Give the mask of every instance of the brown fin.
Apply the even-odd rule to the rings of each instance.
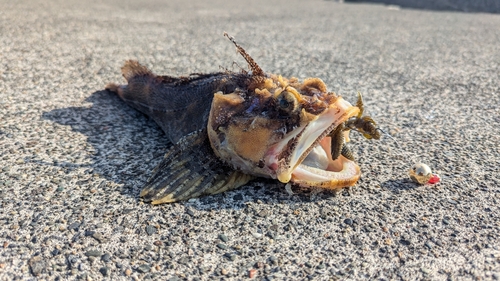
[[[352,153],[347,144],[348,143],[344,143],[342,147],[341,154],[343,156],[348,159],[352,161],[355,161],[355,159]]]
[[[123,77],[129,82],[132,78],[140,76],[144,76],[155,77],[155,75],[146,67],[133,60],[128,60],[121,69]],[[105,86],[105,90],[111,92],[116,93],[123,99],[124,90],[126,89],[126,86],[113,83],[109,83]]]
[[[210,194],[215,194],[234,189],[245,184],[255,177],[237,171],[226,165],[216,157],[211,148],[206,130],[200,130],[184,137],[169,150],[163,159],[153,172],[154,173],[142,191],[140,195],[144,200],[153,204],[160,204],[186,200]]]
[[[118,93],[119,89],[120,86],[117,84],[113,83],[109,83],[105,86],[105,90],[115,93]]]
[[[109,92],[117,94],[120,97],[124,96],[123,95],[124,87],[126,86],[122,86],[114,83],[109,83],[105,86],[105,90],[109,91]]]
[[[124,65],[121,69],[123,77],[128,81],[130,81],[133,77],[140,76],[155,76],[148,68],[138,63],[137,61],[133,60],[127,60]]]
[[[360,92],[358,92],[358,98],[356,104],[356,105],[359,109],[359,112],[357,116],[359,118],[361,118],[363,114],[364,110],[364,105],[362,96]]]
[[[330,134],[331,138],[331,156],[333,160],[335,160],[340,156],[345,143],[344,134],[343,132],[344,128],[344,124],[342,123],[336,127]]]

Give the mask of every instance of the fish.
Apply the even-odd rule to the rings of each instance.
[[[196,73],[185,76],[160,76],[134,60],[127,60],[121,70],[127,84],[109,83],[105,89],[118,95],[125,103],[153,119],[164,132],[166,137],[172,144],[139,194],[143,201],[155,204],[172,203],[235,189],[258,177],[271,178],[288,185],[335,190],[355,185],[362,173],[347,145],[351,130],[359,131],[367,138],[379,139],[375,120],[363,114],[363,104],[360,93],[355,106],[333,92],[328,91],[326,84],[319,78],[307,78],[302,81],[295,77],[285,78],[280,75],[264,72],[248,53],[228,34],[224,33],[247,62],[249,70],[232,71],[228,70],[206,74]]]

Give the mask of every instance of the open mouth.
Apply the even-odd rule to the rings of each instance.
[[[333,104],[315,120],[304,127],[292,141],[288,140],[288,144],[292,143],[296,144],[293,149],[287,160],[278,164],[277,177],[280,181],[286,183],[290,181],[301,186],[312,187],[319,187],[327,189],[336,189],[354,185],[360,177],[360,168],[355,162],[348,159],[341,155],[337,159],[333,160],[331,154],[331,139],[328,135],[339,125],[359,112],[359,108],[352,106],[351,104],[339,97],[337,101]]]
[[[293,170],[292,174],[291,181],[301,186],[311,187],[313,186],[328,189],[336,189],[354,185],[360,177],[360,168],[355,162],[348,159],[341,155],[337,159],[333,160],[330,153],[330,137],[325,137],[307,156],[302,163],[301,163]]]

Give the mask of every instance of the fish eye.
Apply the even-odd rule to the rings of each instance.
[[[280,99],[279,104],[282,109],[287,109],[290,105],[290,103],[285,99]]]
[[[299,104],[297,100],[293,94],[289,92],[285,91],[284,91],[279,94],[279,95],[277,99],[278,104],[280,109],[285,111],[287,112],[291,112],[295,111],[298,107]]]

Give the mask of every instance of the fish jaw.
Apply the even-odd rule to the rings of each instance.
[[[338,97],[336,101],[329,106],[324,112],[308,123],[292,132],[289,136],[274,145],[268,152],[267,161],[269,167],[275,171],[275,177],[280,181],[284,183],[292,182],[301,186],[310,187],[319,187],[327,189],[335,189],[354,185],[360,177],[360,168],[355,162],[341,156],[335,160],[331,159],[330,146],[330,139],[327,135],[339,125],[359,113],[359,108],[353,106],[341,97]],[[313,165],[307,165],[310,163],[317,163]],[[306,162],[306,158],[310,158]]]
[[[299,186],[308,187],[316,187],[333,190],[355,185],[359,179],[361,174],[360,168],[355,162],[348,159],[341,155],[335,162],[342,165],[341,170],[337,172],[321,169],[301,164],[293,171],[291,181]]]

